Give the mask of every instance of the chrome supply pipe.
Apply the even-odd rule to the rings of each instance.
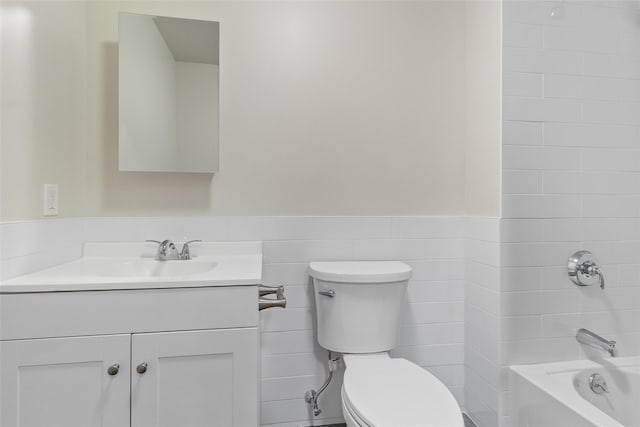
[[[317,392],[313,389],[306,392],[305,397],[305,401],[311,405],[314,416],[318,416],[322,412],[318,404],[318,399],[322,392],[327,388],[331,381],[333,376],[333,373],[336,369],[336,364],[340,357],[333,358],[331,350],[328,353],[328,368],[329,370],[328,375],[325,381]]]

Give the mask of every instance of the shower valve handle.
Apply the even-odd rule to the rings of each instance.
[[[575,253],[568,259],[568,275],[573,283],[579,286],[587,286],[595,284],[599,284],[602,290],[605,288],[605,275],[601,268],[597,265],[597,261],[591,252],[582,250]]]

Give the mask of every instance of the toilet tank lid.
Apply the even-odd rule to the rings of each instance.
[[[312,277],[322,280],[333,282],[358,283],[383,283],[404,281],[410,279],[412,272],[412,268],[408,265],[402,262],[396,261],[344,261],[340,262],[311,262],[309,268],[309,272]]]

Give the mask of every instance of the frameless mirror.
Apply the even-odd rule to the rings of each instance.
[[[188,172],[212,173],[218,171],[219,135],[219,23],[215,22],[127,13],[119,13],[119,170],[124,171]]]

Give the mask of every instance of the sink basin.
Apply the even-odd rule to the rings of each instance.
[[[176,260],[164,261],[146,260],[118,261],[108,262],[102,265],[97,266],[96,271],[96,275],[106,277],[175,277],[196,275],[207,273],[216,267],[217,262],[213,261],[202,261],[201,260]]]
[[[12,279],[0,282],[0,294],[10,293],[109,290],[222,286],[255,285],[261,283],[262,265],[262,242],[200,242],[192,246],[192,260],[155,261],[157,245],[141,242],[131,243],[127,242],[119,243],[85,243],[83,257],[73,261]]]

